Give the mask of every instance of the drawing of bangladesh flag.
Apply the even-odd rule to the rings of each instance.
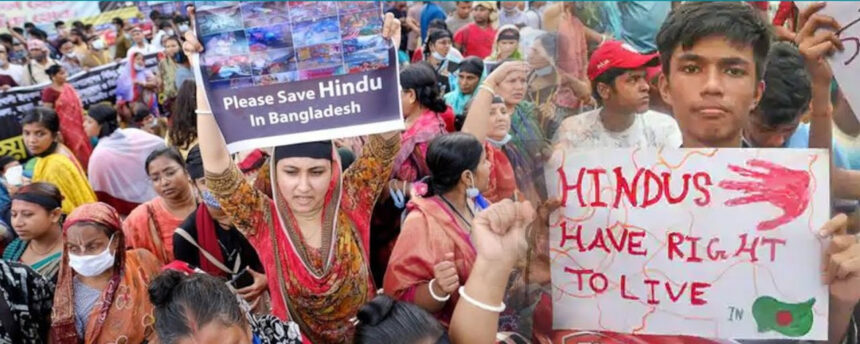
[[[813,321],[813,317],[812,307],[815,302],[814,298],[802,303],[791,304],[780,301],[775,298],[768,296],[763,296],[756,299],[752,307],[753,316],[758,326],[758,332],[775,331],[786,336],[793,337],[800,337],[808,333],[811,329]]]

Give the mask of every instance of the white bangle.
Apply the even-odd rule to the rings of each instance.
[[[477,307],[483,310],[490,312],[501,313],[507,308],[503,301],[499,306],[492,306],[488,305],[476,300],[469,296],[465,292],[465,286],[461,286],[459,289],[459,293],[460,297],[464,299],[468,302]]]
[[[213,113],[211,111],[205,110],[196,109],[195,112],[195,114],[200,115],[212,115]]]
[[[429,282],[428,287],[431,297],[435,300],[442,303],[446,302],[450,299],[451,295],[449,294],[443,297],[438,297],[433,290],[433,284],[435,280],[435,278]]]

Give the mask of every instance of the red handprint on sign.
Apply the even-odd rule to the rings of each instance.
[[[810,198],[810,174],[806,171],[789,169],[764,160],[754,159],[747,161],[748,166],[764,171],[760,172],[752,169],[733,165],[728,165],[730,170],[742,176],[757,179],[757,181],[736,181],[724,180],[717,185],[724,189],[742,191],[746,196],[738,197],[724,202],[728,206],[734,206],[752,203],[767,202],[781,209],[783,213],[779,217],[758,223],[757,229],[761,231],[771,230],[790,222],[802,214],[808,206]]]

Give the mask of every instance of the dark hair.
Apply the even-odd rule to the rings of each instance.
[[[46,41],[47,41],[48,36],[46,32],[36,27],[34,27],[29,30],[29,32],[32,37],[40,40],[47,43]]]
[[[84,24],[83,27],[84,30],[87,31],[93,28],[93,25],[91,24]]]
[[[26,195],[37,196],[43,198],[47,198],[56,203],[60,208],[64,197],[59,188],[54,184],[46,182],[35,182],[20,187],[13,197],[16,196],[20,196],[26,200]],[[30,202],[36,204],[37,204],[48,212],[55,210],[57,208],[51,209],[38,202]]]
[[[56,28],[64,25],[66,24],[62,21],[57,21],[54,23],[54,27]]]
[[[3,44],[8,44],[11,46],[14,42],[14,38],[11,34],[7,33],[0,33],[0,42],[5,43]]]
[[[231,292],[224,282],[215,277],[205,274],[194,274],[187,276],[180,272],[172,270],[167,270],[153,279],[148,288],[149,298],[154,307],[155,329],[160,341],[164,343],[174,343],[179,339],[191,335],[199,329],[215,321],[225,325],[232,325],[247,326],[247,319],[239,304],[235,294]]]
[[[58,64],[54,64],[49,67],[45,70],[45,73],[52,79],[62,70],[62,66]]]
[[[111,24],[117,25],[121,27],[124,27],[124,20],[119,17],[114,17],[111,22],[113,23]]]
[[[805,66],[805,61],[796,46],[786,42],[780,42],[773,45],[768,55],[768,61],[764,77],[766,87],[755,113],[767,127],[773,128],[794,122],[801,114],[805,112],[811,100],[811,81]]]
[[[76,20],[72,23],[72,27],[79,29],[85,28],[83,22],[79,21],[80,20]]]
[[[414,90],[419,104],[437,113],[443,112],[447,109],[447,105],[442,97],[441,93],[437,84],[436,74],[431,66],[425,62],[412,64],[404,68],[400,73],[400,86],[405,90]]]
[[[435,341],[446,333],[439,322],[424,310],[411,303],[397,301],[386,295],[379,295],[361,307],[357,315],[358,323],[356,327],[354,343],[358,344],[373,343],[415,343],[429,339]]]
[[[185,147],[197,138],[197,130],[196,115],[195,111],[197,106],[196,95],[196,85],[194,80],[185,80],[179,89],[173,107],[171,114],[171,122],[169,130],[170,141],[172,145],[179,147]]]
[[[111,135],[118,127],[117,112],[113,106],[106,102],[102,102],[91,106],[88,111],[88,116],[95,120],[101,127],[98,137],[101,138]]]
[[[431,54],[430,50],[430,46],[440,39],[449,38],[454,38],[450,31],[446,28],[428,28],[427,38],[424,45],[423,49],[423,53],[425,57]]]
[[[13,30],[14,31],[19,34],[23,35],[24,33],[24,29],[23,29],[19,27],[14,27]]]
[[[150,13],[149,18],[154,21],[157,19],[159,19],[163,16],[162,15],[159,10],[152,10]]]
[[[65,43],[67,43],[71,42],[71,40],[67,38],[60,38],[57,42],[56,46],[58,49],[62,47]]]
[[[549,56],[548,57],[554,60],[558,58],[557,52],[558,34],[555,32],[550,32],[539,35],[536,39],[544,49]]]
[[[139,122],[146,118],[147,116],[152,115],[150,108],[142,102],[133,102],[130,108],[132,115],[132,121]]]
[[[85,35],[82,28],[78,28],[76,27],[70,30],[70,35],[75,35],[81,37],[82,41],[83,40],[85,39]]]
[[[484,64],[482,59],[473,55],[462,60],[459,66],[460,71],[468,73],[481,77],[484,69]]]
[[[25,22],[23,25],[23,27],[26,29],[33,28],[36,26],[31,22]]]
[[[596,77],[591,83],[592,91],[592,95],[598,103],[599,105],[603,105],[603,101],[598,91],[598,84],[601,83],[606,84],[613,88],[615,87],[615,81],[618,77],[622,75],[628,71],[627,69],[615,68],[611,68]]]
[[[668,76],[670,72],[670,65],[671,57],[675,49],[680,46],[684,49],[690,49],[697,41],[711,36],[723,37],[733,44],[752,47],[754,58],[757,79],[761,80],[770,46],[771,33],[769,26],[752,7],[742,3],[732,2],[688,2],[671,11],[669,15],[662,25],[656,37],[656,41],[661,58],[663,73]]]
[[[428,34],[430,29],[443,29],[450,32],[448,28],[447,24],[444,19],[438,18],[430,21],[428,25]]]
[[[39,123],[51,132],[57,134],[60,129],[60,124],[58,116],[54,110],[46,107],[39,106],[32,109],[25,111],[21,123],[22,127],[28,124]]]
[[[145,170],[148,176],[149,174],[149,167],[152,162],[156,159],[160,157],[165,157],[172,160],[176,162],[181,166],[184,171],[186,167],[185,161],[182,157],[179,151],[174,147],[162,147],[151,152],[145,161]]]
[[[462,173],[467,170],[475,172],[478,167],[483,150],[483,145],[476,137],[470,134],[461,132],[457,132],[438,136],[432,140],[427,149],[426,162],[431,175],[429,183],[430,191],[435,195],[440,195],[453,189],[460,181]]]
[[[158,28],[161,29],[167,28],[171,28],[172,26],[170,22],[165,20],[161,20],[158,24]]]
[[[188,22],[190,21],[189,17],[180,15],[177,15],[173,17],[173,21],[176,25],[177,24]],[[193,4],[192,5],[188,5],[185,7],[192,6],[193,6]]]

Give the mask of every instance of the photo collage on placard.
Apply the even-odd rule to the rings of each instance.
[[[233,2],[207,1],[197,3],[198,34],[205,49],[201,61],[205,77],[213,88],[232,88],[283,83],[367,71],[387,67],[389,45],[381,35],[382,26],[381,1],[330,2],[298,1]]]

